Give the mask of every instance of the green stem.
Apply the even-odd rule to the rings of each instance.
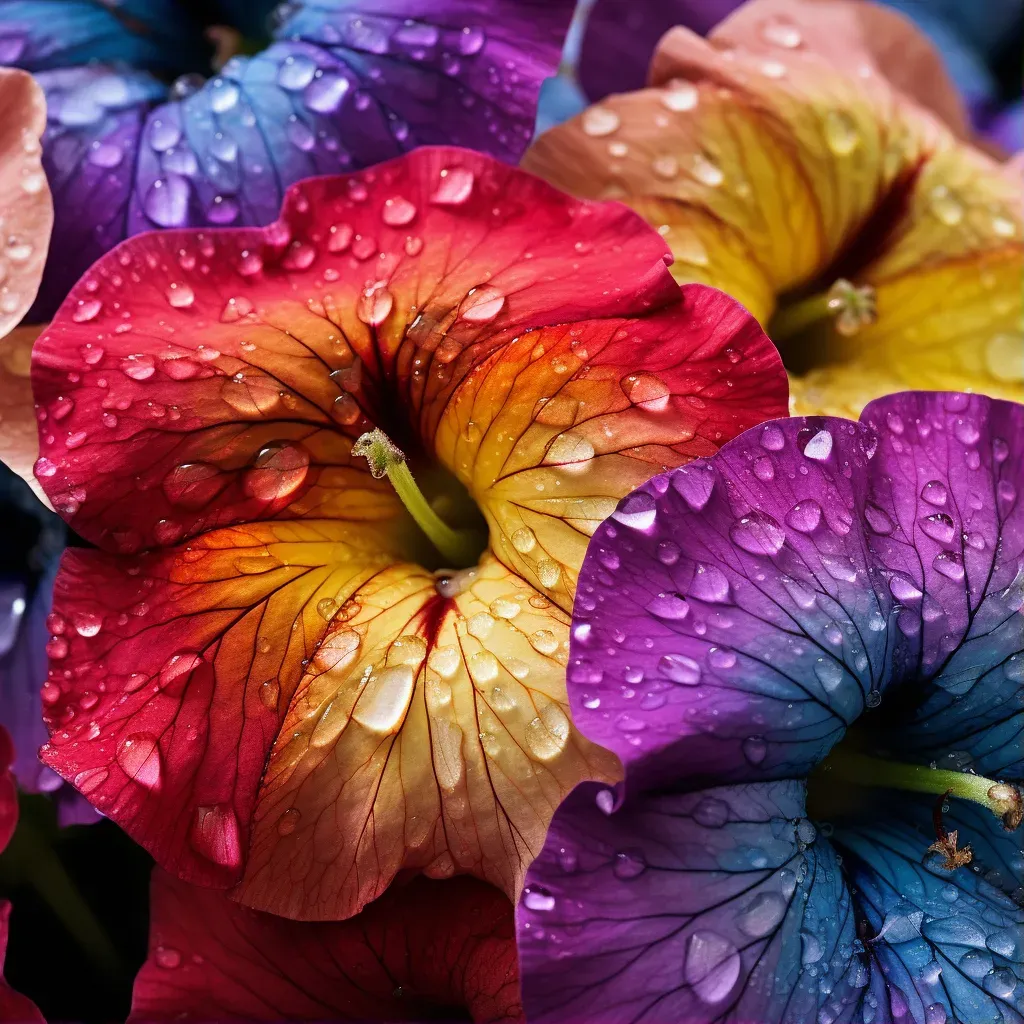
[[[772,339],[777,342],[784,341],[801,333],[811,326],[830,317],[829,294],[821,293],[779,308],[771,319],[770,332]]]
[[[472,531],[453,529],[439,517],[420,490],[409,469],[403,452],[378,428],[361,435],[353,447],[353,454],[366,457],[375,478],[387,475],[397,494],[416,523],[452,568],[464,568],[476,564],[481,548],[478,536]]]
[[[1021,795],[1016,788],[1008,784],[970,773],[933,769],[926,766],[894,762],[836,749],[821,766],[830,778],[862,786],[907,790],[938,795],[946,794],[980,804],[1002,819],[1007,827],[1014,828],[1020,824]]]

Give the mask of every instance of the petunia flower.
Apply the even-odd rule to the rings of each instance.
[[[523,166],[578,195],[624,199],[662,232],[673,250],[677,280],[710,282],[736,296],[764,323],[789,367],[796,411],[856,413],[870,398],[907,387],[970,388],[1010,399],[1024,396],[1022,313],[1024,186],[1020,178],[961,140],[908,96],[924,94],[942,111],[956,94],[910,58],[911,31],[898,15],[865,3],[801,0],[753,0],[716,28],[707,42],[679,27],[663,38],[651,64],[649,89],[606,99],[536,140]],[[885,35],[884,24],[904,24],[900,36]]]
[[[11,904],[5,900],[0,900],[0,1022],[10,1022],[14,1024],[35,1024],[44,1020],[32,1002],[12,989],[3,977],[2,971],[6,952]],[[4,726],[0,724],[0,853],[7,846],[15,830],[18,816],[17,788],[10,769],[15,757],[14,748],[9,735]]]
[[[1024,1020],[1021,869],[1022,685],[1024,681],[1024,406],[968,394],[908,392],[871,402],[859,422],[827,417],[794,417],[754,427],[712,456],[653,479],[627,497],[594,535],[579,578],[568,677],[571,709],[580,732],[619,754],[627,774],[619,791],[591,784],[579,787],[555,814],[544,850],[529,871],[518,924],[526,1019],[541,1022],[844,1022],[848,1024],[942,1024]]]
[[[280,219],[265,229],[158,232],[128,241],[99,262],[73,291],[34,349],[33,384],[41,413],[39,478],[58,513],[98,550],[69,550],[56,581],[44,712],[51,736],[42,759],[145,846],[167,870],[197,884],[224,887],[249,906],[296,918],[345,918],[381,893],[400,869],[476,874],[513,895],[559,801],[582,779],[617,777],[616,760],[571,729],[563,689],[570,609],[588,538],[621,497],[653,474],[712,452],[744,428],[785,411],[786,383],[778,355],[756,324],[732,299],[700,285],[680,291],[667,270],[664,241],[623,206],[574,200],[528,174],[467,150],[427,147],[361,174],[308,181],[290,191]]]
[[[150,953],[135,982],[130,1024],[154,1021],[410,1021],[464,1019],[491,1022],[522,1021],[512,907],[502,894],[475,879],[417,880],[393,887],[357,917],[345,922],[294,922],[240,906],[220,892],[189,885],[157,869],[151,885]]]
[[[554,71],[574,4],[571,0],[325,0],[282,4],[273,20],[269,44],[253,56],[233,58],[206,80],[201,73],[209,45],[186,3],[140,0],[108,5],[85,0],[0,0],[0,59],[35,73],[49,104],[44,160],[56,203],[55,244],[32,321],[46,320],[93,261],[124,238],[153,228],[265,224],[275,219],[288,185],[312,175],[360,169],[424,144],[449,143],[475,148],[512,162],[518,161],[532,134],[539,84]],[[255,31],[265,5],[248,4],[244,29]],[[208,4],[202,14],[214,20],[237,12],[233,3],[223,13]]]

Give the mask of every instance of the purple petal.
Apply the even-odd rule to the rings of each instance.
[[[754,428],[724,447],[717,456],[657,478],[624,499],[591,541],[578,585],[568,681],[575,721],[586,734],[622,757],[634,786],[680,780],[705,784],[806,773],[863,711],[880,705],[890,687],[900,691],[892,710],[872,714],[878,735],[933,757],[961,736],[986,772],[1019,766],[1021,606],[1024,601],[1024,510],[1020,502],[1024,407],[979,396],[910,393],[879,400],[866,409],[864,425],[836,419],[787,419]]]
[[[284,191],[302,177],[360,169],[427,143],[464,145],[515,163],[531,138],[541,80],[554,73],[573,6],[572,0],[447,0],[377,0],[355,7],[351,3],[305,4],[280,24],[277,41],[254,58],[234,58],[209,82],[188,75],[176,82],[166,103],[162,86],[144,74],[97,66],[42,75],[51,108],[46,139],[46,167],[55,191],[55,243],[33,317],[48,318],[72,284],[101,253],[129,235],[152,229],[185,226],[265,224],[277,217]]]
[[[595,799],[599,786],[580,785],[557,811],[543,851],[532,866],[517,915],[524,1002],[528,1020],[541,1024],[662,1024],[704,1021],[812,1021],[842,1019],[843,1011],[854,1003],[869,975],[855,953],[856,937],[850,899],[833,851],[804,816],[804,785],[794,780],[718,788],[686,794],[634,796],[621,811],[605,815]]]
[[[683,26],[703,35],[735,9],[742,0],[597,0],[586,23],[579,61],[578,76],[584,91],[592,102],[609,94],[636,90],[646,86],[648,68],[657,42],[665,32],[676,26]]]

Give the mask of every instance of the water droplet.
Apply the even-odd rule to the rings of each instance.
[[[941,482],[937,480],[932,480],[925,484],[921,492],[921,498],[926,502],[936,507],[943,507],[946,505],[948,494],[946,486]]]
[[[123,739],[117,748],[116,757],[117,762],[124,772],[135,782],[152,790],[160,785],[162,773],[162,762],[156,737],[148,733],[134,733]]]
[[[600,137],[608,135],[616,131],[619,127],[621,122],[618,114],[609,108],[596,105],[584,111],[581,120],[581,126],[584,133],[592,137]]]
[[[454,678],[462,663],[462,659],[458,648],[451,646],[433,648],[427,660],[428,667],[445,679]]]
[[[530,722],[526,729],[526,739],[527,745],[534,756],[543,761],[552,760],[564,751],[570,734],[570,722],[558,705],[552,702],[544,706],[539,715]]]
[[[473,190],[475,179],[473,172],[467,168],[455,167],[445,169],[440,172],[440,181],[431,197],[431,202],[437,205],[460,205],[468,200]]]
[[[760,737],[749,737],[742,742],[742,752],[749,763],[756,766],[763,762],[767,753],[767,745],[765,740]]]
[[[402,226],[408,224],[416,217],[417,211],[415,205],[408,200],[400,196],[396,196],[385,200],[381,215],[383,222],[390,226]]]
[[[245,493],[255,499],[268,502],[281,500],[294,494],[305,481],[310,461],[309,453],[302,446],[288,442],[274,442],[261,449],[254,460],[252,468],[246,471],[243,480]]]
[[[383,734],[396,731],[403,719],[411,698],[415,680],[414,670],[409,665],[397,665],[373,674],[360,694],[352,713],[352,719],[372,731]]]
[[[156,965],[165,970],[173,970],[179,967],[182,961],[182,957],[180,951],[172,947],[160,945],[155,948],[153,954],[153,958]]]
[[[459,316],[468,322],[476,324],[481,324],[490,322],[500,313],[505,304],[506,298],[503,292],[489,285],[483,285],[470,290],[459,307]]]
[[[798,27],[790,21],[780,18],[773,18],[762,25],[761,34],[767,42],[789,49],[794,49],[800,47],[803,41],[801,33]]]
[[[875,708],[879,706],[881,702],[881,693],[877,690],[870,690],[865,697],[865,705],[869,708]]]
[[[500,666],[496,657],[488,651],[479,651],[471,655],[468,661],[469,672],[474,682],[482,686],[492,681],[498,677],[500,670]]]
[[[391,312],[394,304],[394,299],[385,282],[378,281],[362,291],[357,306],[357,316],[365,324],[376,327],[382,324]]]
[[[710,187],[718,187],[724,180],[724,173],[718,165],[708,157],[701,154],[693,154],[690,160],[690,169],[693,176],[696,180]]]
[[[612,515],[615,520],[635,530],[648,531],[655,523],[657,512],[657,506],[654,497],[646,491],[639,490],[627,495],[621,500]]]
[[[660,377],[650,373],[636,373],[624,377],[620,383],[623,391],[632,404],[637,405],[649,411],[660,412],[668,408],[671,395],[671,390]]]
[[[93,320],[98,315],[102,308],[102,301],[95,299],[86,299],[84,300],[79,300],[71,315],[72,320],[77,323],[83,323]]]
[[[547,912],[553,909],[556,904],[555,898],[543,888],[534,886],[524,889],[523,900],[524,905],[530,910],[538,912]]]
[[[794,506],[786,516],[786,523],[796,531],[807,534],[811,533],[818,528],[822,519],[822,508],[815,499],[805,499]]]
[[[772,451],[779,451],[785,446],[785,435],[781,428],[774,424],[769,424],[763,429],[760,440],[761,446],[767,450]]]
[[[538,579],[542,586],[548,589],[556,587],[560,581],[562,576],[562,566],[558,563],[550,559],[542,559],[537,566],[537,571]]]
[[[741,970],[741,960],[737,949],[730,941],[709,930],[698,930],[691,934],[687,945],[684,969],[685,979],[702,1002],[711,1005],[723,1002],[733,990]]]
[[[191,307],[195,300],[195,295],[193,290],[188,284],[182,283],[171,283],[165,294],[168,302],[172,307],[181,309]]]
[[[766,513],[757,510],[753,510],[733,524],[730,530],[730,537],[735,544],[747,552],[757,555],[775,555],[782,549],[785,541],[785,532],[777,521]]]
[[[919,522],[922,530],[926,535],[942,544],[950,544],[956,535],[956,531],[953,521],[950,516],[944,513],[936,513],[922,518]]]
[[[678,621],[685,618],[689,612],[689,607],[685,600],[677,594],[669,593],[660,593],[646,605],[646,610],[657,618],[669,621]]]
[[[301,812],[296,808],[289,808],[282,813],[277,823],[277,830],[279,835],[284,836],[292,834],[299,824],[301,817]]]
[[[699,664],[693,659],[684,654],[665,654],[659,661],[658,667],[661,674],[674,682],[684,685],[697,685],[701,678],[701,669]]]
[[[848,155],[856,149],[861,141],[860,133],[854,120],[847,112],[838,110],[831,110],[825,115],[824,130],[826,142],[830,150],[838,156]]]
[[[530,528],[524,527],[516,530],[511,536],[511,541],[514,548],[519,552],[523,554],[527,554],[535,548],[537,541],[536,536]]]
[[[699,511],[704,508],[710,498],[715,482],[715,470],[710,463],[699,460],[695,461],[677,470],[672,474],[671,481],[673,487],[694,511]]]
[[[238,820],[233,809],[228,804],[215,804],[211,806],[197,806],[190,836],[192,846],[199,853],[214,863],[227,867],[236,867],[241,864],[242,855]]]
[[[697,106],[699,99],[699,92],[697,86],[687,80],[676,79],[669,82],[665,88],[661,91],[660,100],[663,106],[674,112],[682,112],[692,110]]]
[[[642,874],[648,867],[642,850],[637,848],[618,852],[615,856],[613,864],[613,874],[621,880],[632,880]]]
[[[788,908],[788,903],[780,894],[772,892],[758,894],[739,916],[737,924],[741,931],[752,938],[763,938],[775,930],[784,918]]]
[[[833,443],[833,438],[830,432],[824,429],[817,432],[804,446],[803,453],[807,458],[818,461],[824,461],[828,459],[832,451]]]
[[[939,221],[948,226],[955,226],[961,222],[965,212],[963,204],[959,198],[945,185],[936,185],[929,194],[929,205],[932,212]]]
[[[833,659],[828,657],[821,657],[816,660],[814,668],[815,674],[827,692],[833,692],[841,683],[844,675],[844,671],[841,665]]]

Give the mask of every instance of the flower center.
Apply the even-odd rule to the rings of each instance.
[[[814,354],[819,355],[820,330],[831,321],[836,332],[844,337],[852,337],[875,322],[877,318],[875,289],[870,286],[858,286],[846,278],[838,278],[827,290],[790,302],[782,302],[769,323],[767,334],[781,347],[785,345],[786,365],[792,369],[804,369],[792,365],[800,362],[803,348],[811,348],[816,351],[810,354],[811,365],[815,365]]]
[[[376,428],[359,436],[353,447],[353,454],[367,459],[373,478],[378,479],[387,476],[397,494],[416,523],[429,540],[447,568],[465,568],[476,565],[486,545],[486,533],[477,528],[454,528],[441,517],[435,507],[439,502],[430,503],[414,479],[405,455],[382,430]]]
[[[934,794],[938,797],[933,815],[936,840],[927,850],[942,855],[944,868],[951,869],[971,863],[972,855],[969,845],[958,848],[956,831],[946,831],[942,823],[945,800],[950,797],[971,801],[985,807],[998,817],[1008,831],[1016,830],[1024,818],[1024,802],[1017,786],[971,773],[938,769],[922,765],[895,762],[863,754],[841,742],[818,767],[810,780],[808,803],[822,804],[827,790],[829,809],[834,809],[833,796],[839,791],[840,803],[864,804],[863,789],[880,788]]]

